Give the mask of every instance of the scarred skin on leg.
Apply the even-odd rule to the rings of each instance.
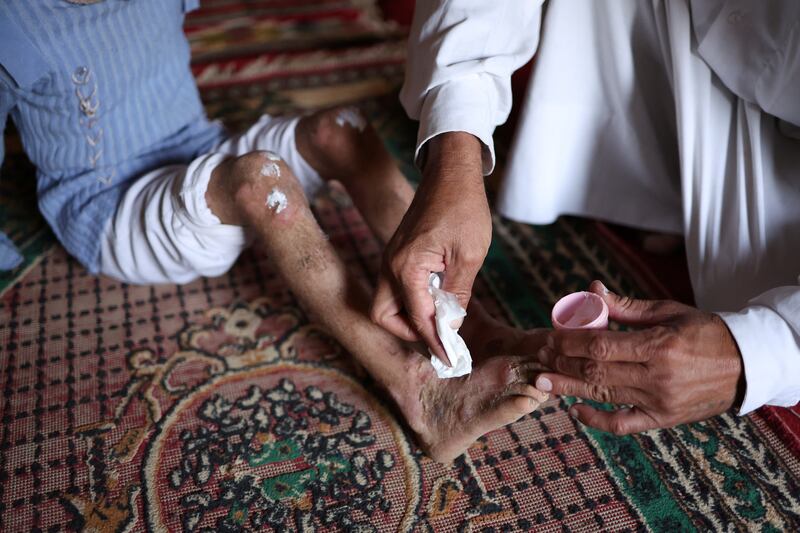
[[[514,330],[497,325],[477,306],[470,311],[474,319],[463,326],[477,361],[472,374],[462,378],[438,380],[427,357],[373,323],[369,317],[370,300],[367,289],[351,276],[316,222],[299,182],[283,161],[274,161],[280,172],[261,172],[265,164],[272,161],[268,152],[255,152],[226,160],[215,169],[206,196],[210,207],[223,223],[249,226],[258,236],[272,261],[302,305],[324,325],[368,372],[388,391],[426,452],[436,461],[448,462],[462,453],[481,435],[512,422],[536,409],[548,396],[531,386],[537,367],[519,357],[521,350],[534,354],[539,347],[535,336],[524,337]],[[414,192],[396,167],[373,131],[337,124],[335,110],[304,119],[299,125],[297,144],[303,156],[324,178],[342,181],[372,228],[383,240],[390,238]],[[277,190],[286,198],[282,208],[267,199]],[[504,356],[488,357],[489,353],[517,353],[518,357]]]

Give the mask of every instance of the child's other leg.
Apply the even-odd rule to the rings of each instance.
[[[380,138],[358,109],[354,107],[338,107],[304,117],[299,121],[296,131],[296,145],[301,155],[319,174],[325,181],[336,180],[344,185],[356,206],[376,236],[385,243],[393,236],[413,198],[414,191],[384,146]]]
[[[469,377],[441,380],[436,377],[429,361],[371,322],[368,316],[369,297],[363,287],[347,273],[345,266],[323,234],[310,210],[301,185],[292,172],[282,161],[272,161],[268,152],[254,152],[222,162],[214,171],[207,197],[209,204],[223,223],[247,224],[262,242],[270,259],[304,307],[325,326],[392,396],[425,449],[435,460],[448,461],[460,454],[477,438],[487,432],[505,425],[534,410],[547,397],[530,385],[532,378],[531,366],[520,358],[495,357],[478,366]],[[263,172],[264,166],[277,162],[279,172]]]

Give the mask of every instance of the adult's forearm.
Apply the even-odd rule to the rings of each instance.
[[[425,157],[423,163],[423,172],[425,179],[448,180],[455,180],[463,182],[465,186],[474,185],[483,186],[481,155],[482,148],[480,140],[470,133],[464,132],[448,132],[439,135],[430,140],[425,147]]]

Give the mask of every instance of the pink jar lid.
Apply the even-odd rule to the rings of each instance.
[[[554,329],[604,329],[608,327],[608,319],[609,309],[604,300],[596,294],[589,292],[576,292],[563,297],[554,305],[551,317]]]

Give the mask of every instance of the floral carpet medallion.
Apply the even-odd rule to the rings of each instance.
[[[419,474],[402,431],[357,382],[335,370],[307,364],[281,362],[250,370],[233,370],[216,377],[181,400],[160,423],[145,464],[145,499],[148,518],[152,529],[226,531],[244,527],[306,530],[333,525],[370,532],[375,519],[394,530],[404,530],[415,514]],[[325,391],[314,385],[324,376]]]
[[[416,521],[421,483],[419,464],[403,431],[390,413],[356,379],[325,361],[343,366],[338,345],[305,319],[301,311],[291,307],[273,307],[269,299],[260,298],[249,304],[238,302],[228,308],[210,308],[203,324],[191,324],[178,334],[179,349],[162,361],[148,349],[133,349],[128,358],[130,379],[120,392],[113,419],[79,428],[78,432],[87,439],[92,501],[76,498],[65,501],[85,529],[125,530],[137,522],[138,497],[141,492],[146,525],[153,531],[233,531],[261,529],[315,531],[320,529],[374,531],[376,525],[396,531],[410,530]],[[142,452],[141,485],[120,486],[120,472]]]

